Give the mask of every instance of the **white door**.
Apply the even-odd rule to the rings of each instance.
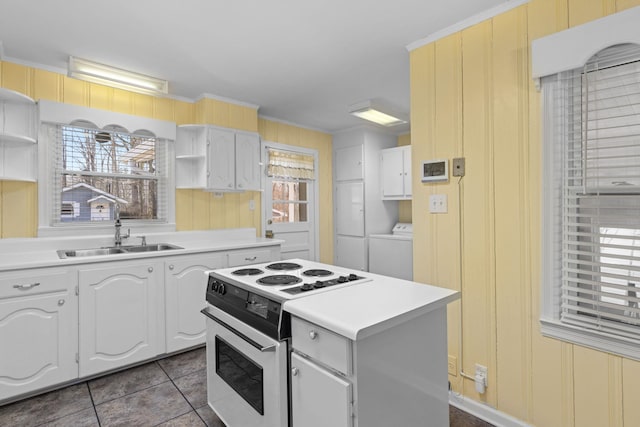
[[[263,195],[263,228],[267,237],[271,236],[285,241],[281,247],[281,253],[282,259],[300,258],[317,261],[317,238],[318,228],[316,223],[317,211],[316,181],[312,179],[303,179],[271,176],[267,173]],[[297,147],[283,146],[279,144],[265,143],[263,149],[263,157],[267,163],[269,149],[276,147],[280,151],[284,150],[294,153],[314,156],[314,163],[317,164],[317,155],[315,151],[301,149]]]

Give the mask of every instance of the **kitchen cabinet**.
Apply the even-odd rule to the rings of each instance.
[[[148,359],[164,352],[164,344],[161,340],[165,314],[160,309],[164,306],[163,279],[164,263],[153,258],[142,260],[100,264],[90,267],[83,267],[78,270],[79,290],[79,371],[82,377]]]
[[[213,253],[204,255],[169,258],[165,262],[165,290],[166,312],[166,349],[168,353],[180,350],[204,343],[206,338],[206,325],[205,318],[200,312],[206,305],[205,297],[207,282],[204,272],[226,266],[225,253]]]
[[[411,157],[411,146],[403,146],[393,148],[381,150],[380,155],[381,173],[380,178],[382,197],[385,200],[408,200],[412,198]]]
[[[20,93],[0,88],[0,180],[36,181],[37,172],[36,155],[37,127],[37,107],[35,101]]]
[[[76,293],[77,277],[74,270],[66,268],[50,268],[0,274],[0,401],[4,399],[74,379],[78,377],[78,367],[76,359],[78,344],[78,309]]]
[[[380,181],[380,151],[395,146],[397,142],[394,136],[369,129],[357,129],[336,133],[333,140],[334,172],[334,264],[344,267],[366,271],[368,270],[367,236],[371,234],[388,233],[398,220],[398,204],[382,200]]]
[[[339,376],[320,366],[309,359],[303,357],[296,353],[291,353],[292,377],[291,384],[292,416],[293,424],[308,427],[347,427],[352,426],[352,394],[351,383]]]
[[[176,147],[176,188],[198,188],[217,191],[261,191],[260,139],[259,134],[205,125],[183,125],[178,127]]]

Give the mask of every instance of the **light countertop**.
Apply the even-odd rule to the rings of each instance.
[[[87,249],[114,246],[113,235],[102,235],[79,237],[52,237],[8,239],[0,239],[0,272],[30,268],[69,266],[88,263],[120,261],[149,258],[178,256],[206,252],[256,248],[282,244],[281,240],[256,237],[254,228],[234,229],[178,232],[152,233],[146,234],[147,244],[167,243],[179,246],[183,249],[148,252],[118,254],[60,259],[57,250]],[[140,244],[138,240],[133,238],[124,242],[123,246]]]
[[[359,340],[405,322],[423,314],[443,307],[461,297],[459,292],[444,288],[377,275],[367,274],[374,280],[359,284],[284,302],[283,309],[287,312],[353,340]]]

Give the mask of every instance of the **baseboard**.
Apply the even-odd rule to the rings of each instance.
[[[492,424],[498,427],[531,427],[530,425],[512,416],[502,412],[490,406],[459,394],[453,392],[449,392],[449,404],[474,416]]]

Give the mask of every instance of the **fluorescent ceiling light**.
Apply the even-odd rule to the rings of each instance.
[[[349,110],[350,114],[383,126],[393,126],[407,123],[407,120],[401,117],[401,114],[393,113],[370,101],[365,101],[360,103],[350,106]]]
[[[117,88],[148,94],[168,94],[168,81],[133,72],[69,56],[68,76],[95,83],[106,85]]]

